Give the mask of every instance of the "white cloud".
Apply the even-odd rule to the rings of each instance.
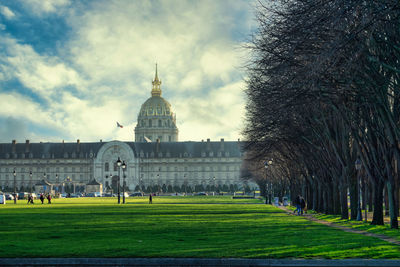
[[[67,7],[71,4],[71,0],[22,0],[21,2],[25,5],[28,10],[32,12],[36,15],[38,16],[42,16],[51,13],[60,13]]]
[[[6,6],[0,6],[0,13],[8,19],[13,19],[15,17],[15,13]]]
[[[244,107],[242,74],[237,70],[242,54],[235,49],[237,45],[230,33],[236,24],[229,11],[225,10],[229,4],[223,1],[93,1],[84,13],[74,12],[75,6],[68,1],[52,1],[30,0],[25,3],[32,8],[35,14],[42,15],[68,10],[67,24],[71,27],[69,37],[60,48],[63,56],[39,54],[28,42],[24,44],[10,37],[0,37],[0,57],[0,70],[8,74],[0,79],[17,78],[28,90],[46,100],[45,106],[34,102],[29,98],[0,92],[0,105],[4,104],[6,108],[0,111],[0,116],[4,117],[15,113],[16,118],[24,118],[30,122],[62,133],[62,139],[90,141],[118,139],[123,140],[133,140],[137,117],[141,104],[150,96],[151,82],[154,76],[154,63],[158,62],[160,77],[162,81],[163,96],[170,102],[177,115],[177,122],[180,132],[180,140],[220,139],[235,140],[240,136],[241,123]],[[116,120],[125,125],[122,129],[115,127]],[[235,9],[241,6],[235,2]]]
[[[56,57],[45,56],[37,54],[30,45],[24,44],[20,44],[14,39],[6,37],[0,37],[0,47],[2,46],[6,48],[7,52],[3,59],[7,64],[8,75],[13,75],[21,81],[24,85],[40,95],[47,98],[58,90],[65,86],[81,84],[79,76],[74,70],[68,67]]]
[[[224,86],[220,88],[216,88],[210,92],[210,94],[202,98],[174,98],[171,102],[175,103],[175,111],[177,115],[178,127],[180,130],[180,140],[188,140],[197,141],[209,138],[216,140],[223,137],[227,140],[237,140],[240,136],[240,130],[242,127],[242,119],[244,112],[244,97],[242,93],[245,85],[243,81],[239,81]]]

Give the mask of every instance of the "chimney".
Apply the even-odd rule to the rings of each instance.
[[[81,140],[77,139],[77,152],[80,152],[80,141]]]
[[[16,153],[16,140],[12,140],[12,153]]]
[[[100,143],[102,143],[102,139],[100,139]]]
[[[210,138],[208,138],[207,141],[206,149],[209,150],[211,149],[210,140]]]
[[[25,149],[25,153],[28,153],[30,149],[29,150],[30,141],[28,140],[26,140]]]
[[[224,148],[224,138],[221,138],[221,149],[223,152]]]

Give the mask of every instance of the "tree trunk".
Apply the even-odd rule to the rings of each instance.
[[[347,192],[347,186],[343,185],[340,188],[340,192],[341,208],[341,219],[349,220],[348,219],[348,209]]]
[[[384,216],[389,216],[389,206],[388,191],[388,187],[387,189],[386,184],[384,184],[384,209],[385,211]]]
[[[362,176],[361,178],[361,182],[362,188],[361,192],[363,197],[362,198],[362,210],[366,210],[367,205],[366,202],[366,185],[365,178],[364,180]]]
[[[369,182],[368,191],[368,212],[372,212],[373,210],[373,203],[374,193],[374,189],[371,182]]]
[[[350,210],[351,208],[350,218],[351,220],[355,220],[357,219],[358,199],[357,181],[356,177],[351,177],[350,181],[350,189],[349,187],[350,193]]]
[[[392,178],[387,183],[387,188],[389,203],[390,223],[390,227],[394,229],[398,229],[398,209],[395,197],[395,190],[396,192],[395,184]]]
[[[314,190],[312,192],[312,210],[316,211],[317,209],[317,200],[318,192],[318,188],[317,186],[314,186]],[[315,185],[315,181],[314,184]]]
[[[383,193],[384,183],[379,179],[378,181],[374,183],[374,207],[373,218],[371,224],[374,225],[384,225],[383,214]]]

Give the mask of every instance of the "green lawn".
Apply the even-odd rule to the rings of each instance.
[[[259,200],[249,199],[234,200],[225,197],[155,197],[152,205],[147,204],[148,198],[127,198],[127,205],[117,205],[115,198],[99,198],[55,199],[53,205],[39,204],[28,206],[22,201],[17,205],[9,204],[0,206],[0,257],[208,257],[277,258],[400,258],[400,247],[374,238],[345,232],[315,223],[298,216],[289,216],[272,206],[248,204],[243,203],[263,203]],[[220,203],[218,204],[186,204],[188,203]],[[236,205],[226,203],[241,203]]]
[[[400,241],[400,231],[397,229],[392,229],[390,228],[390,224],[386,223],[386,224],[382,226],[380,225],[371,225],[370,223],[372,219],[373,218],[368,218],[368,222],[366,223],[363,221],[345,220],[341,220],[339,215],[334,215],[316,214],[315,217],[319,219],[335,223],[336,224],[349,227],[358,230],[366,231],[370,233],[381,234],[392,237],[397,240]],[[364,217],[364,212],[363,215]]]

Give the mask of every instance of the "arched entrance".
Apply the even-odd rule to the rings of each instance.
[[[118,181],[119,177],[116,175],[112,177],[111,186],[114,192],[117,192],[118,190]]]

